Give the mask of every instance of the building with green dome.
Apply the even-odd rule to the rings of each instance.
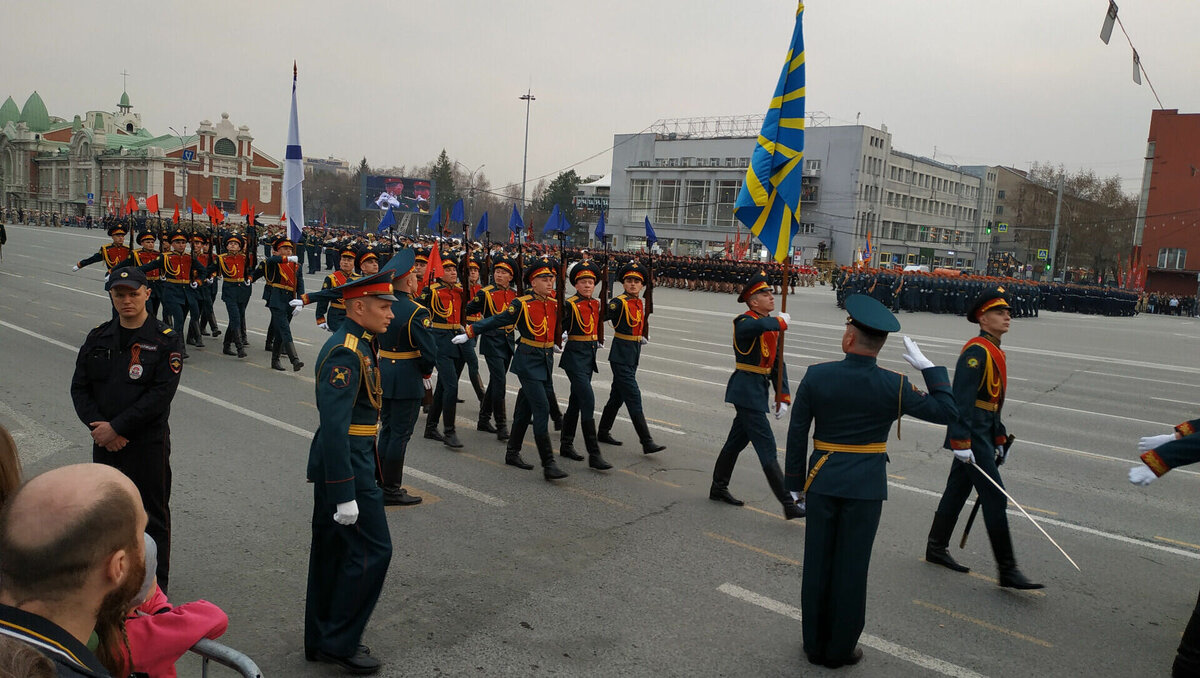
[[[254,146],[248,126],[234,126],[226,112],[216,124],[204,119],[192,132],[156,134],[145,128],[126,91],[121,94],[115,111],[90,110],[69,120],[51,115],[39,92],[34,91],[20,108],[10,95],[0,105],[0,207],[20,208],[33,213],[99,217],[124,206],[132,195],[143,208],[147,197],[157,194],[161,216],[171,217],[177,205],[182,215],[187,215],[193,200],[206,207],[209,202],[228,212],[236,210],[244,199],[267,219],[281,214],[282,163]]]

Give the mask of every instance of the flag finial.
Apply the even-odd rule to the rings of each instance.
[[[293,76],[294,80],[296,80],[298,76],[297,62],[294,59],[293,66]]]

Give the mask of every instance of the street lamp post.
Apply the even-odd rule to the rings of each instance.
[[[526,209],[525,200],[527,169],[527,161],[529,126],[530,106],[531,102],[537,98],[531,94],[531,90],[527,90],[526,94],[519,97],[520,100],[526,101],[527,106],[525,130],[525,137],[523,161],[521,203],[521,208],[522,212]]]
[[[469,221],[473,215],[473,209],[475,188],[473,179],[475,174],[487,164],[483,163],[474,170],[469,172],[468,187],[468,205],[467,216]],[[469,169],[467,165],[455,160],[454,165],[461,167],[465,170]]]
[[[188,162],[185,157],[186,150],[185,146],[186,132],[186,126],[184,126],[184,134],[180,133],[172,127],[167,128],[180,139],[181,147],[180,152],[181,172],[183,180],[183,198],[182,202],[190,209],[188,189]]]

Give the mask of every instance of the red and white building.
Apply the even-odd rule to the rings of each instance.
[[[1186,295],[1196,295],[1200,281],[1200,114],[1181,114],[1175,109],[1163,110],[1152,111],[1142,188],[1135,231],[1135,245],[1140,247],[1140,263],[1147,271],[1145,285],[1147,291]]]
[[[205,207],[209,202],[235,215],[243,198],[265,219],[277,219],[281,213],[282,163],[254,146],[248,126],[234,126],[226,112],[216,124],[206,119],[188,136],[172,134],[156,135],[144,128],[139,114],[133,112],[127,92],[122,94],[116,112],[89,111],[70,120],[51,116],[36,91],[19,111],[10,96],[0,107],[0,205],[68,216],[103,216],[113,205],[124,206],[131,195],[144,207],[147,196],[158,195],[160,216],[171,217],[177,205],[185,216],[193,198]]]

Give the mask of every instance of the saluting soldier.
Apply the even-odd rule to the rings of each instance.
[[[608,304],[605,316],[613,325],[613,338],[608,358],[613,374],[612,386],[599,423],[598,442],[614,445],[623,445],[610,432],[622,403],[626,408],[646,455],[666,449],[664,445],[657,444],[650,433],[642,407],[640,389],[635,377],[642,345],[648,342],[644,335],[646,322],[644,305],[640,295],[648,275],[644,266],[635,259],[622,266],[618,272],[625,292],[612,298]]]
[[[984,522],[999,568],[999,586],[1021,589],[1041,589],[1044,585],[1032,582],[1017,568],[1007,516],[1007,498],[991,483],[978,475],[985,472],[1003,487],[998,468],[1006,460],[1010,440],[1001,418],[1006,391],[1006,356],[1000,347],[1001,337],[1009,331],[1011,318],[1004,287],[993,287],[980,292],[967,315],[969,321],[979,325],[980,333],[965,344],[959,356],[954,375],[953,392],[958,414],[948,428],[944,445],[955,453],[944,492],[937,508],[927,542],[926,561],[965,573],[970,569],[956,562],[946,548],[958,517],[974,486],[980,498]]]
[[[856,645],[865,623],[867,575],[872,546],[887,493],[886,446],[891,423],[904,414],[943,425],[955,417],[954,399],[946,369],[934,366],[907,337],[905,360],[922,371],[929,394],[922,393],[904,375],[879,367],[876,359],[889,333],[901,329],[894,315],[874,298],[856,293],[844,299],[849,316],[840,346],[847,356],[841,361],[810,365],[795,394],[787,442],[785,481],[790,491],[805,493],[807,505],[802,590],[803,648],[810,662],[832,668],[860,662],[863,651]],[[808,458],[808,439],[815,420],[812,457]]]
[[[397,301],[392,304],[393,319],[387,331],[378,336],[379,360],[383,393],[381,416],[379,477],[385,505],[413,505],[421,502],[422,498],[409,494],[401,485],[407,446],[416,426],[422,399],[436,364],[437,350],[431,330],[428,310],[414,301],[413,296],[420,282],[413,273],[414,256],[412,249],[403,249],[393,256],[383,270],[394,274],[393,287]]]
[[[251,296],[252,282],[247,274],[251,268],[246,260],[244,235],[232,234],[226,238],[225,245],[226,251],[218,256],[218,267],[222,279],[221,298],[226,307],[228,319],[227,329],[223,345],[223,354],[228,355],[235,355],[240,358],[246,358],[245,345],[246,312]],[[236,354],[231,348],[231,344],[236,347]]]
[[[458,282],[456,263],[453,254],[443,260],[441,279],[430,284],[423,294],[420,303],[429,310],[432,328],[437,346],[437,382],[424,433],[424,438],[441,441],[450,448],[460,448],[464,445],[457,438],[455,421],[459,378],[465,365],[464,349],[452,341],[462,330],[462,319],[464,315],[462,300],[462,289]],[[437,432],[438,418],[443,420],[443,433]]]
[[[584,458],[575,449],[573,443],[577,423],[581,426],[590,468],[606,470],[613,468],[602,456],[598,444],[595,417],[595,397],[591,382],[593,374],[598,372],[596,357],[599,341],[599,331],[604,320],[604,307],[593,296],[596,282],[602,270],[591,260],[583,260],[572,267],[569,280],[577,292],[565,300],[565,311],[562,354],[559,365],[566,373],[572,386],[560,436],[560,455],[578,461]]]
[[[97,252],[73,265],[71,271],[77,271],[81,268],[103,261],[109,274],[116,267],[130,257],[130,248],[124,244],[124,238],[129,233],[124,223],[116,223],[108,228],[107,233],[112,239],[112,243],[107,243],[101,246]]]
[[[310,448],[306,477],[313,485],[312,536],[306,598],[304,644],[306,660],[333,663],[354,674],[377,673],[382,663],[360,646],[363,632],[381,592],[392,553],[392,543],[385,514],[382,493],[376,482],[376,441],[383,389],[370,336],[385,333],[393,317],[391,271],[356,279],[339,288],[317,292],[313,295],[340,295],[347,308],[347,320],[325,343],[316,359],[316,405],[321,419]]]
[[[291,319],[300,312],[303,305],[304,285],[297,258],[293,255],[294,247],[293,242],[285,237],[276,241],[273,246],[275,254],[265,259],[255,271],[252,281],[264,276],[268,284],[264,285],[263,298],[270,313],[270,323],[267,341],[268,348],[272,353],[271,369],[285,371],[280,362],[281,353],[286,352],[292,365],[293,371],[298,371],[305,365],[299,359],[290,329]]]
[[[1146,486],[1172,469],[1200,461],[1200,418],[1178,424],[1171,433],[1144,437],[1139,440],[1138,448],[1142,462],[1130,469],[1128,475],[1130,482],[1140,486]],[[1199,598],[1183,634],[1174,662],[1172,675],[1180,677],[1200,675],[1200,598]]]
[[[515,404],[512,431],[506,447],[505,463],[527,470],[534,468],[519,455],[526,430],[532,421],[535,441],[546,480],[557,480],[569,476],[556,465],[548,427],[549,409],[546,384],[552,379],[553,367],[554,341],[557,334],[557,303],[550,294],[554,286],[557,262],[546,256],[526,265],[524,273],[528,293],[518,297],[503,311],[466,328],[466,332],[453,337],[454,344],[462,344],[478,333],[514,324],[520,336],[511,367],[521,384]]]
[[[325,290],[340,286],[357,277],[356,269],[357,253],[353,247],[348,244],[341,249],[339,260],[339,270],[327,274],[323,280],[321,289]],[[315,313],[316,317],[316,323],[319,328],[334,332],[338,330],[345,317],[345,307],[340,299],[327,300],[323,298],[317,302]]]
[[[724,401],[735,406],[735,417],[729,434],[716,460],[709,498],[741,507],[744,503],[729,492],[728,487],[738,456],[748,443],[753,445],[772,492],[780,502],[787,519],[802,518],[806,514],[785,488],[783,474],[778,462],[774,436],[767,418],[767,412],[773,411],[777,420],[783,417],[791,400],[784,360],[777,353],[779,332],[786,330],[790,315],[785,313],[771,316],[775,303],[768,276],[761,271],[752,275],[737,299],[749,308],[733,320],[733,341],[735,368],[727,384]],[[769,388],[775,388],[775,404],[772,408],[769,398]]]
[[[479,351],[484,356],[489,372],[489,381],[481,403],[477,430],[496,434],[499,440],[504,441],[509,438],[506,411],[506,375],[513,359],[515,344],[512,325],[507,325],[484,332],[477,332]],[[511,286],[515,270],[513,260],[499,256],[493,259],[492,268],[493,283],[482,288],[474,295],[466,310],[469,318],[476,316],[481,320],[503,312],[516,298],[516,292]],[[490,424],[493,417],[496,425]]]

